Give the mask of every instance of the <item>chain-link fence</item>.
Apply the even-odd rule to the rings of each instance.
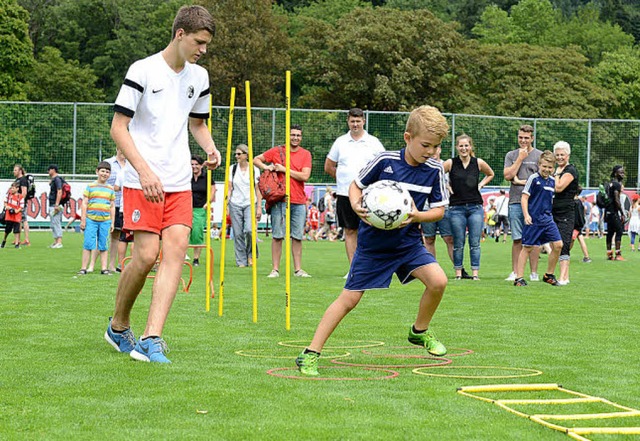
[[[505,154],[517,147],[517,130],[523,124],[534,125],[536,147],[542,150],[551,149],[558,140],[568,141],[572,147],[571,162],[575,164],[580,174],[580,182],[583,187],[596,187],[608,178],[613,165],[620,164],[626,166],[626,188],[640,188],[638,171],[640,158],[640,120],[592,120],[536,119],[447,114],[452,133],[443,144],[443,158],[455,155],[453,139],[464,132],[474,139],[476,155],[489,163],[497,174],[491,185],[507,185],[502,174]],[[0,102],[0,178],[10,178],[14,163],[22,163],[30,174],[46,173],[48,164],[57,163],[64,176],[93,175],[98,161],[115,154],[115,147],[109,133],[113,107],[108,104]],[[324,172],[325,158],[334,140],[348,130],[346,123],[346,111],[297,109],[291,111],[291,124],[300,124],[303,129],[303,146],[312,152],[313,166],[310,183],[333,182]],[[258,155],[274,145],[285,143],[285,109],[255,108],[251,110],[254,154]],[[399,150],[404,144],[402,138],[408,113],[371,111],[366,113],[368,131],[379,138],[388,150]],[[213,107],[212,134],[224,157],[226,149],[229,114],[228,107]],[[237,107],[234,114],[233,145],[247,142],[246,108]],[[214,171],[214,180],[223,180],[224,169]],[[192,141],[192,152],[202,152]]]

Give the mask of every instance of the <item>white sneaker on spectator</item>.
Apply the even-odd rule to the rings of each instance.
[[[558,286],[565,286],[569,284],[570,283],[569,280],[564,281],[558,280],[557,283]]]
[[[298,269],[300,270],[295,271],[294,276],[297,277],[310,278],[311,276],[303,270],[302,269]]]
[[[515,281],[517,276],[515,272],[511,272],[509,276],[504,280],[506,281]]]
[[[540,276],[536,273],[533,273],[533,271],[530,275],[530,281],[536,281],[536,282],[540,280],[539,277]]]
[[[270,278],[278,278],[279,276],[279,271],[274,269],[273,269],[267,277]]]

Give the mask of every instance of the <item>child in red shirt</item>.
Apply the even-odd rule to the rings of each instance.
[[[318,241],[316,236],[319,226],[319,212],[315,202],[309,205],[307,223],[308,221],[310,232],[309,230],[309,235],[314,241]]]
[[[0,247],[4,249],[9,232],[14,232],[14,244],[15,248],[20,248],[20,225],[22,208],[23,206],[19,183],[15,181],[10,188],[4,205],[5,213],[5,228],[4,237]]]

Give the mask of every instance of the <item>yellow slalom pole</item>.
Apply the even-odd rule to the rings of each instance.
[[[247,122],[248,159],[249,165],[250,197],[251,213],[251,225],[252,237],[251,242],[253,263],[252,268],[252,319],[255,324],[258,319],[257,273],[257,235],[256,214],[255,199],[256,201],[255,188],[255,176],[253,162],[252,129],[250,90],[250,81],[245,82]]]
[[[235,95],[235,88],[232,86],[231,91],[227,144],[225,167],[225,178],[223,194],[224,196],[221,225],[220,231],[221,237],[220,275],[219,302],[219,308],[218,312],[219,316],[223,316],[224,292],[224,278],[226,243],[226,223],[228,200],[230,162],[231,156],[234,111]]]
[[[285,251],[286,261],[285,271],[286,275],[285,280],[285,302],[286,308],[285,313],[286,317],[285,322],[285,326],[286,330],[290,330],[291,278],[290,270],[291,260],[291,243],[290,232],[291,228],[290,224],[291,214],[290,187],[290,114],[291,97],[290,95],[291,87],[291,72],[286,70],[286,116],[285,121],[286,131],[285,135],[286,141],[286,162],[285,188],[286,198],[286,208]]]
[[[206,296],[205,305],[205,311],[210,312],[211,280],[212,276],[211,271],[210,251],[211,249],[211,188],[212,172],[207,167],[207,202],[206,217],[207,221],[206,228],[206,246],[205,251],[206,255],[205,259],[206,265],[206,285],[205,292]],[[208,128],[210,135],[212,132],[212,119],[213,115],[212,108],[212,95],[209,95],[209,111],[210,117],[208,120]]]

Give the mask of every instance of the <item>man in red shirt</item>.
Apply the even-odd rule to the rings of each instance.
[[[302,250],[302,242],[306,217],[306,196],[304,192],[304,184],[310,177],[312,166],[312,157],[309,151],[301,147],[302,131],[300,125],[292,125],[290,129],[290,185],[291,215],[290,226],[292,242],[292,253],[294,265],[294,275],[298,277],[311,277],[301,268]],[[282,201],[273,205],[271,209],[272,233],[272,272],[267,276],[271,278],[279,277],[279,268],[285,231],[286,201]],[[286,172],[284,146],[276,146],[259,155],[254,158],[254,164],[262,170],[269,170],[278,172],[284,182]]]

